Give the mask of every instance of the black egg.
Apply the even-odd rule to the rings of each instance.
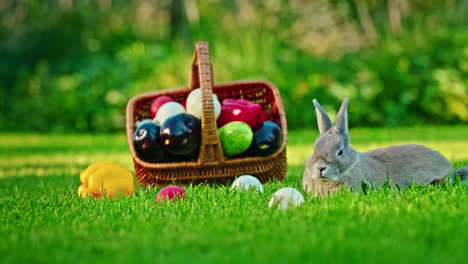
[[[162,124],[160,134],[160,143],[169,153],[176,155],[189,156],[194,158],[198,157],[198,153],[201,139],[201,124],[200,120],[190,114],[182,113],[169,118]]]
[[[277,124],[271,121],[266,121],[261,124],[261,126],[256,130],[252,144],[250,149],[252,154],[257,155],[264,156],[268,156],[276,152],[280,148],[283,139],[281,129]]]
[[[139,125],[136,130],[133,136],[133,141],[134,147],[137,153],[138,157],[145,161],[150,162],[158,162],[164,160],[164,149],[160,146],[159,142],[160,132],[160,127],[154,123],[150,122],[144,122]]]

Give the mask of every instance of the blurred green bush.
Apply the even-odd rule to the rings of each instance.
[[[123,131],[125,123],[125,107],[127,100],[138,93],[187,85],[194,41],[209,40],[216,81],[220,82],[244,79],[267,79],[276,84],[282,93],[290,128],[315,127],[315,116],[311,100],[316,97],[333,116],[344,96],[350,97],[350,121],[352,126],[367,126],[468,123],[468,4],[464,1],[387,0],[307,1],[292,0],[242,1],[139,0],[135,1],[105,0],[27,0],[19,1],[7,0],[0,3],[0,129],[15,131],[47,131],[56,132],[79,131]]]

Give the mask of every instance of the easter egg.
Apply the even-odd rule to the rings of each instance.
[[[160,107],[166,103],[171,102],[175,102],[173,101],[175,100],[168,96],[160,96],[156,98],[155,98],[152,103],[150,107],[150,112],[151,118],[154,118]]]
[[[220,116],[217,121],[217,126],[221,127],[230,122],[236,121],[240,121],[248,124],[251,128],[255,128],[259,124],[269,119],[268,115],[262,110],[262,106],[245,99],[224,99],[221,105],[221,112]]]
[[[281,128],[275,123],[271,121],[264,121],[260,126],[255,133],[253,141],[251,147],[251,152],[255,155],[268,156],[276,152],[280,147],[283,139],[282,134]]]
[[[231,189],[244,190],[248,190],[253,189],[262,192],[264,191],[262,183],[255,177],[251,175],[243,175],[237,178],[236,178],[231,187]]]
[[[178,186],[169,186],[160,190],[157,194],[154,201],[159,202],[171,200],[178,199],[184,198],[183,197],[186,192],[184,189]]]
[[[196,157],[198,156],[198,151],[201,139],[201,124],[200,120],[189,114],[183,113],[171,117],[166,120],[161,127],[160,138],[160,144],[169,152],[176,155],[184,155]]]
[[[284,187],[286,188],[282,188],[275,192],[269,202],[269,208],[277,207],[277,208],[281,210],[285,210],[291,207],[296,207],[303,203],[304,202],[304,198],[302,194],[296,189],[291,187]]]
[[[188,96],[186,101],[186,105],[187,113],[191,114],[201,120],[202,116],[202,107],[201,90],[202,89],[199,88],[192,90],[190,94]],[[220,116],[221,110],[221,105],[216,95],[217,94],[213,94],[213,103],[215,115],[216,120]]]
[[[252,130],[248,124],[238,121],[228,123],[219,129],[218,130],[218,135],[220,139],[222,146],[224,152],[226,156],[233,156],[241,153],[247,150],[251,144],[253,139],[253,134]]]
[[[256,124],[253,128],[255,131],[259,129],[265,121],[269,121],[270,119],[268,115],[263,111],[262,111],[258,117],[256,123]]]
[[[176,115],[183,113],[185,113],[185,109],[180,103],[174,102],[167,102],[159,108],[153,121],[157,124],[161,125],[169,118]]]
[[[144,122],[137,127],[133,136],[133,144],[136,152],[139,158],[145,161],[150,162],[156,162],[161,161],[164,157],[164,152],[163,148],[159,145],[160,133],[160,127],[152,122]]]

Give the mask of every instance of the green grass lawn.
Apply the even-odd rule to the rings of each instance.
[[[300,207],[286,211],[269,210],[267,204],[272,194],[281,187],[292,186],[302,191],[301,182],[304,159],[312,153],[316,131],[290,131],[288,151],[288,174],[285,181],[267,183],[263,194],[233,192],[226,186],[187,186],[187,199],[173,203],[156,204],[153,200],[158,190],[140,187],[133,197],[110,200],[79,199],[75,191],[79,185],[79,173],[91,163],[100,160],[118,161],[132,169],[132,165],[124,133],[120,135],[64,135],[0,134],[0,247],[1,263],[90,263],[103,262],[124,263],[128,262],[177,263],[290,263],[337,262],[366,263],[464,263],[468,257],[466,246],[468,239],[468,185],[414,187],[398,192],[385,190],[357,195],[346,190],[325,199],[306,196],[306,202]],[[438,127],[359,129],[351,129],[351,140],[355,148],[361,151],[401,143],[421,143],[441,152],[457,167],[468,166],[468,126]]]

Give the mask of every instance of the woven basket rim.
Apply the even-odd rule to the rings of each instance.
[[[189,87],[187,86],[181,86],[173,88],[152,91],[143,93],[141,93],[132,97],[127,104],[127,111],[130,104],[144,98],[149,97],[156,96],[164,94],[177,92],[184,91],[190,91]],[[275,89],[278,93],[279,95],[279,91],[277,87],[271,81],[258,79],[260,80],[239,80],[224,82],[220,82],[215,84],[213,88],[215,90],[219,88],[219,87],[226,86],[242,84],[248,84],[263,83],[270,87]]]

